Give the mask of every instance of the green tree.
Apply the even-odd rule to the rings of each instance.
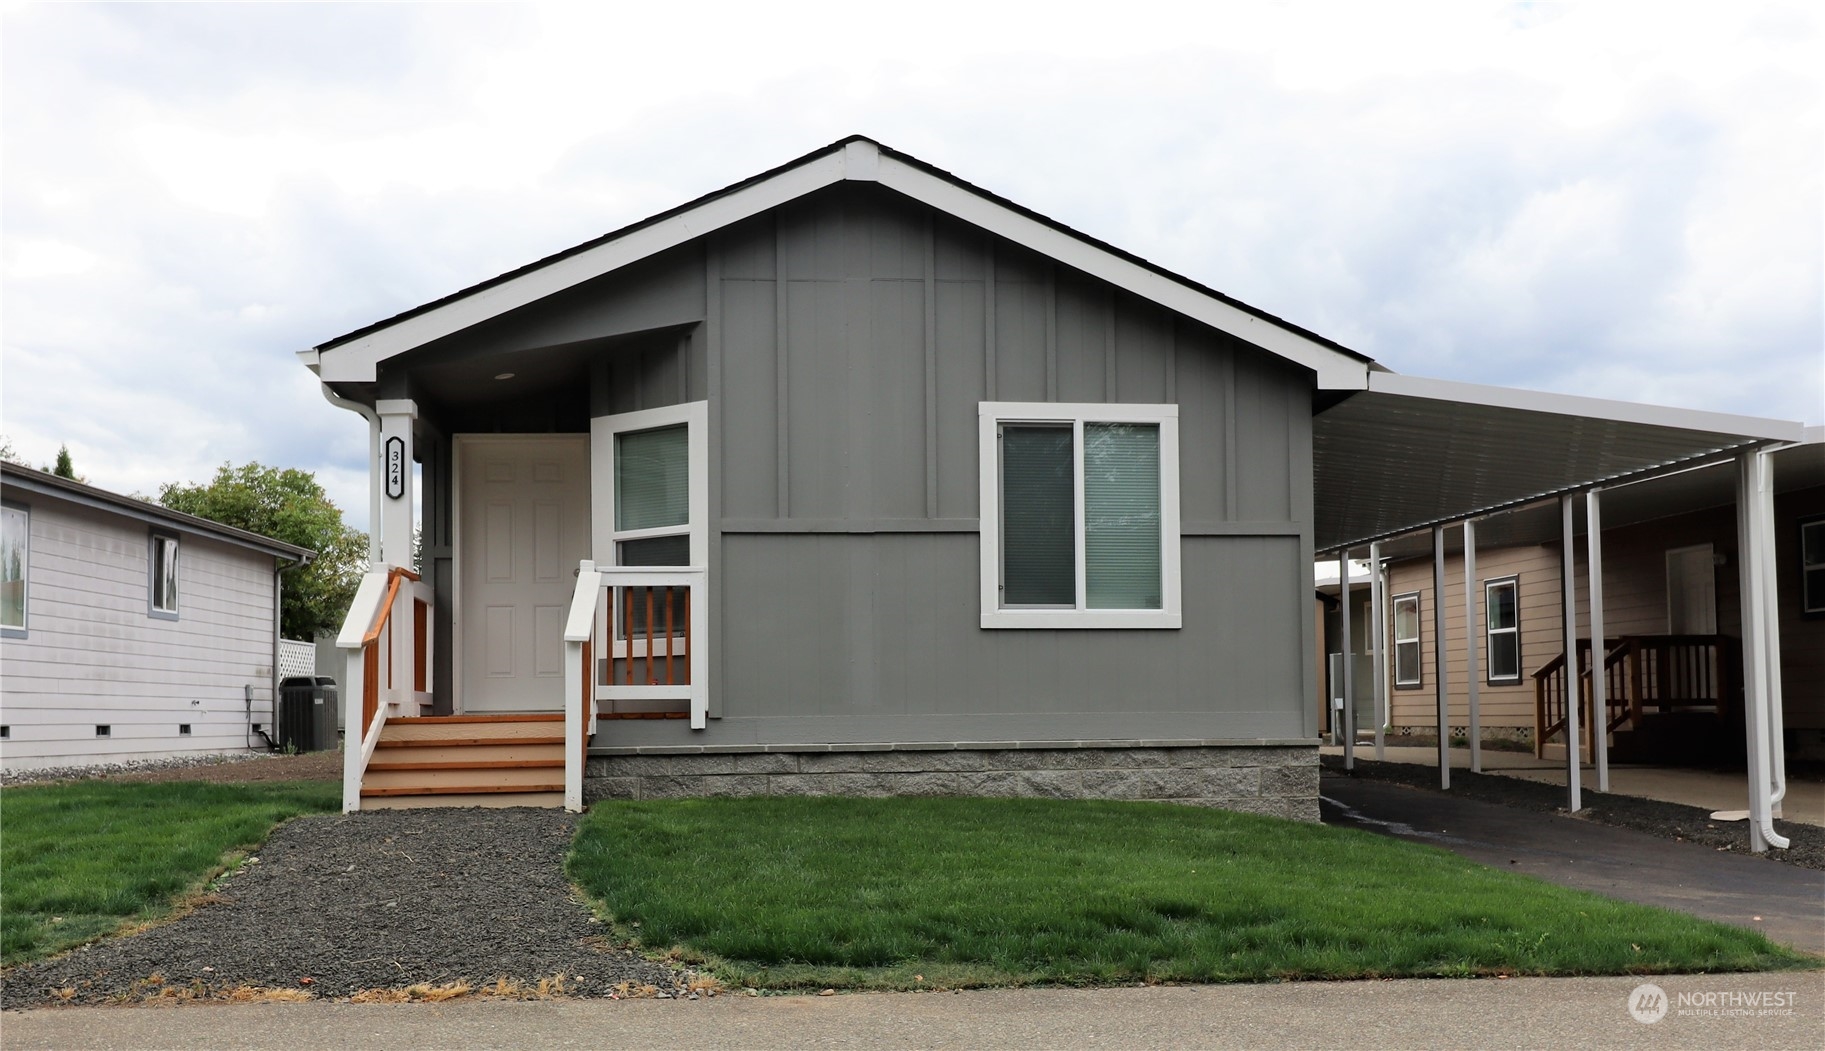
[[[58,477],[71,480],[79,480],[74,470],[72,459],[66,444],[60,446],[52,473]]]
[[[238,468],[224,463],[208,485],[166,484],[160,488],[159,500],[164,506],[314,550],[317,556],[307,567],[291,567],[282,574],[281,631],[286,637],[309,640],[319,634],[339,629],[367,564],[367,536],[343,523],[342,514],[309,471],[267,467],[252,461]]]

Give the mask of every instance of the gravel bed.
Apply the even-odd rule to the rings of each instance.
[[[1636,830],[1669,839],[1690,841],[1718,849],[1747,853],[1749,849],[1747,822],[1712,822],[1709,810],[1673,803],[1594,791],[1586,787],[1581,796],[1583,807],[1575,818]],[[1453,768],[1451,772],[1451,792],[1469,798],[1542,812],[1565,813],[1565,788],[1550,784]],[[1322,769],[1327,776],[1351,776],[1438,791],[1438,771],[1430,766],[1357,759],[1354,774],[1346,774],[1341,756],[1321,756]],[[1807,868],[1825,870],[1825,828],[1777,819],[1774,830],[1791,840],[1789,849],[1770,849],[1763,858]]]
[[[37,783],[117,778],[124,774],[155,773],[218,767],[271,758],[271,752],[201,753],[193,755],[73,766],[0,771],[0,786]]]
[[[227,877],[189,915],[141,933],[97,942],[56,959],[20,966],[0,976],[0,1007],[11,1009],[45,1004],[131,1002],[185,989],[196,997],[223,996],[241,987],[308,991],[318,998],[342,998],[366,990],[465,981],[478,989],[503,978],[536,987],[540,980],[562,975],[568,996],[609,996],[624,982],[649,994],[679,995],[690,975],[616,944],[569,885],[561,866],[575,826],[574,816],[558,810],[434,808],[301,817],[278,828],[257,856]]]

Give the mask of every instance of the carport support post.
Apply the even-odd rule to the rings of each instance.
[[[1446,674],[1446,623],[1444,609],[1445,579],[1444,526],[1439,523],[1432,528],[1434,617],[1435,696],[1436,704],[1438,764],[1441,789],[1450,789],[1448,696]]]
[[[1745,730],[1747,735],[1750,841],[1751,852],[1764,853],[1769,847],[1786,848],[1790,841],[1773,830],[1774,781],[1778,773],[1784,795],[1784,770],[1774,770],[1778,753],[1773,734],[1778,733],[1779,713],[1772,710],[1772,699],[1779,696],[1778,625],[1771,613],[1769,561],[1772,557],[1772,487],[1766,450],[1756,448],[1738,456],[1738,556],[1741,591]]]
[[[1476,623],[1476,548],[1474,519],[1466,519],[1463,524],[1465,599],[1465,637],[1466,677],[1470,770],[1481,773],[1480,738],[1480,705],[1478,687],[1479,674]]]
[[[1574,546],[1574,502],[1571,494],[1562,494],[1560,498],[1562,534],[1561,558],[1562,614],[1562,637],[1565,649],[1566,691],[1566,727],[1565,732],[1567,759],[1568,810],[1574,814],[1581,809],[1581,754],[1579,728],[1579,711],[1582,692],[1577,650],[1576,588]]]
[[[1340,616],[1341,650],[1341,676],[1343,700],[1343,752],[1346,770],[1354,770],[1355,719],[1354,714],[1352,629],[1349,551],[1346,547],[1340,554],[1338,563],[1341,606]]]
[[[1586,495],[1587,523],[1587,565],[1592,666],[1592,734],[1598,792],[1609,792],[1609,767],[1607,751],[1607,739],[1610,723],[1608,712],[1606,656],[1603,604],[1603,568],[1600,490],[1593,488]]]
[[[1374,692],[1374,734],[1375,756],[1378,762],[1385,758],[1385,731],[1389,721],[1387,706],[1388,670],[1386,663],[1385,640],[1386,612],[1384,606],[1386,596],[1379,541],[1370,545],[1372,627],[1370,636],[1373,656],[1373,665],[1377,671]]]

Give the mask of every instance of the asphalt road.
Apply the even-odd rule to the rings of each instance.
[[[541,1002],[457,1001],[435,1005],[284,1004],[233,1006],[42,1009],[0,1016],[0,1049],[247,1048],[280,1051],[328,1047],[382,1051],[459,1048],[572,1048],[596,1050],[713,1048],[1132,1049],[1267,1048],[1652,1048],[1656,1051],[1797,1048],[1816,1051],[1825,1032],[1825,971],[1654,978],[1665,994],[1666,1014],[1651,1025],[1636,1021],[1628,1009],[1637,978],[1436,980],[1083,990],[1061,989],[785,997],[724,996],[695,1002],[574,1000]]]
[[[1448,849],[1481,863],[1617,898],[1664,907],[1761,931],[1773,939],[1816,954],[1825,954],[1825,872],[1553,814],[1497,805],[1388,783],[1328,775],[1321,781],[1321,808],[1326,824],[1359,828]]]

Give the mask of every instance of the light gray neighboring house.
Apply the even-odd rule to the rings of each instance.
[[[254,725],[272,732],[278,626],[279,570],[313,555],[305,549],[15,464],[0,463],[3,529],[0,545],[0,762],[7,770],[84,765],[263,748]]]
[[[1317,814],[1313,554],[1507,498],[1504,473],[1477,470],[1475,492],[1415,464],[1409,418],[1463,432],[1434,446],[1441,456],[1494,457],[1509,445],[1503,427],[1610,404],[1539,396],[1509,410],[1482,388],[1398,377],[1355,352],[859,136],[685,205],[301,353],[331,399],[368,419],[380,554],[338,643],[349,656],[346,808],[455,801],[583,804],[586,798],[775,792],[1010,794],[1170,799],[1313,820]],[[1786,425],[1678,412],[1617,419],[1575,451],[1535,449],[1513,483],[1564,485],[1778,439]],[[412,768],[464,765],[424,738],[478,741],[502,752],[439,785]],[[422,507],[425,578],[406,575],[415,505]],[[554,752],[513,751],[506,737],[543,738]]]

